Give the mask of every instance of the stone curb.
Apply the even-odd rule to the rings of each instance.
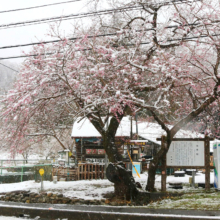
[[[64,197],[63,194],[48,193],[44,192],[39,193],[35,193],[28,191],[15,191],[7,193],[6,192],[3,196],[2,194],[0,198],[1,201],[10,202],[31,203],[41,203],[60,204],[77,204],[96,205],[100,205],[105,204],[105,199],[99,200],[87,200],[75,198],[72,198]]]

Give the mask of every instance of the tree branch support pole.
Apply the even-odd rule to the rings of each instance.
[[[81,138],[81,164],[83,161],[83,138]]]
[[[164,192],[166,191],[166,154],[162,157],[161,164],[161,191]],[[166,147],[166,138],[167,137],[163,136],[162,137],[161,144],[163,145],[161,146],[164,150]]]
[[[205,136],[205,190],[210,190],[210,140],[208,136]]]

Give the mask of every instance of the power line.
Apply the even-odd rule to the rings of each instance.
[[[60,2],[56,3],[43,5],[30,7],[24,8],[14,9],[10,10],[0,11],[0,13],[4,13],[13,12],[19,11],[32,9],[44,7],[56,5],[70,3],[80,1],[82,0],[72,0],[70,1]]]
[[[36,54],[26,55],[17,56],[9,57],[3,57],[1,58],[0,56],[0,60],[12,59],[21,58],[33,57],[41,55],[48,55],[55,54],[51,52],[51,53]],[[205,38],[209,36],[206,35],[200,35],[202,36],[194,37],[187,37],[181,38],[171,39],[167,40],[167,42],[182,41],[186,42],[191,40],[194,39]],[[140,45],[146,45],[152,43],[150,42],[144,42],[140,43]],[[135,46],[135,44],[127,44],[125,45],[121,45],[124,46]],[[213,36],[211,37],[220,36],[220,34],[215,34],[210,36]],[[114,45],[113,47],[119,47],[115,45]],[[86,50],[91,50],[89,49],[83,49]],[[165,41],[161,41],[159,42],[163,42]]]
[[[7,46],[0,47],[0,49],[14,48],[19,47],[29,46],[33,45],[44,44],[58,42],[63,40],[55,40],[51,41],[37,42],[33,43],[17,45]],[[31,56],[38,56],[36,55],[20,55],[22,56],[5,57],[0,58],[0,60],[8,59],[23,58]],[[88,38],[98,37],[109,36],[113,36],[118,34],[116,33],[113,33],[109,34],[103,34],[94,36],[88,36]],[[168,26],[165,28],[174,28],[179,27],[176,25],[172,25],[174,26]],[[171,2],[177,2],[177,1],[182,3],[184,1],[180,0],[175,0]],[[67,40],[76,40],[81,38],[70,38]],[[170,40],[172,41],[183,40],[181,39],[173,39],[175,40]],[[153,28],[149,29],[147,29],[144,31],[154,30]],[[198,25],[196,24],[189,24],[189,26],[192,25]],[[146,43],[140,43],[143,44],[148,44],[148,42],[144,42]],[[194,2],[197,1],[201,1],[199,0],[194,0]],[[128,46],[132,46],[132,44],[130,45],[126,45]],[[141,30],[137,30],[135,31],[139,31]],[[168,2],[169,4],[170,2],[170,1]]]
[[[45,53],[43,54],[39,54],[25,55],[16,56],[12,57],[8,57],[0,58],[0,60],[13,59],[20,58],[33,57],[41,55],[50,55],[54,53]]]
[[[129,6],[127,7],[122,7],[114,9],[103,10],[99,10],[99,11],[74,14],[67,15],[61,16],[56,16],[48,18],[39,19],[27,21],[23,21],[14,23],[4,24],[0,25],[0,29],[6,29],[12,27],[18,27],[31,25],[35,24],[39,24],[48,22],[52,22],[60,20],[64,20],[75,19],[93,16],[99,15],[103,15],[110,14],[115,12],[119,12],[131,10],[138,10],[143,8],[143,6]],[[195,0],[191,1],[187,0],[172,0],[174,1],[169,1],[161,3],[161,4],[166,5],[168,5],[172,3],[182,4],[183,3],[191,3],[199,1],[202,1],[200,0]],[[145,5],[145,6],[150,4],[142,4]]]
[[[120,8],[116,9],[102,10],[96,12],[92,12],[88,13],[89,12],[83,13],[73,14],[61,16],[56,16],[48,18],[39,19],[27,21],[23,21],[14,23],[4,24],[0,25],[0,28],[3,29],[7,28],[12,26],[15,27],[32,24],[50,22],[66,19],[74,19],[79,18],[88,17],[96,15],[100,15],[107,14],[114,12],[120,12],[124,10],[136,10],[141,8],[141,6],[134,6],[136,7],[131,6],[133,7]]]
[[[18,73],[20,72],[4,64],[0,63],[0,65],[1,65],[16,72]]]
[[[37,45],[43,44],[54,43],[59,42],[64,40],[60,40],[60,39],[58,40],[47,41],[37,42],[25,44],[16,45],[6,46],[0,47],[0,49],[10,49],[12,48],[23,47]],[[107,34],[93,35],[87,36],[87,38],[99,37],[112,36],[118,35],[117,34],[117,33],[111,33]],[[68,38],[68,40],[75,40],[82,39],[82,37],[71,37],[73,38]]]
[[[64,41],[59,39],[60,40],[55,40],[47,41],[37,42],[25,44],[12,45],[8,46],[4,46],[0,47],[0,51],[2,49],[9,49],[13,48],[22,47],[30,46],[43,44],[54,43],[62,41]],[[191,24],[183,25],[172,25],[164,27],[167,29],[176,28],[191,26],[196,26],[200,24],[201,23],[189,23]],[[87,36],[87,38],[101,37],[108,36],[115,36],[118,34],[116,33],[110,33],[108,34],[92,35]],[[140,30],[136,30],[136,32],[146,31],[155,30],[155,28],[147,28],[149,29]],[[75,40],[82,39],[82,37],[74,37],[70,38],[66,38],[69,40]],[[216,21],[216,23],[218,22],[220,21]]]

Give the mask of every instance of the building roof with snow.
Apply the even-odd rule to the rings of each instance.
[[[155,123],[145,122],[139,121],[137,122],[138,128],[138,135],[145,139],[160,145],[162,143],[159,141],[156,139],[161,137],[161,136],[166,134],[166,133],[161,127],[161,126]],[[100,133],[99,133],[88,119],[84,119],[78,122],[76,121],[74,122],[71,136],[74,138],[84,138],[97,137],[101,137]],[[116,137],[130,137],[131,127],[131,121],[129,117],[124,117],[122,120],[116,133]],[[194,132],[187,130],[180,130],[175,136],[175,138],[204,138],[204,135],[200,134],[201,133]],[[136,133],[136,121],[132,120],[132,126],[133,132],[131,133]]]

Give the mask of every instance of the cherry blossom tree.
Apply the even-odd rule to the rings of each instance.
[[[100,30],[92,29],[93,35],[84,34],[77,40],[71,41],[61,37],[62,41],[48,45],[40,45],[33,48],[32,54],[37,54],[37,56],[30,56],[24,63],[14,89],[10,91],[2,102],[3,107],[1,118],[5,128],[6,136],[10,141],[13,150],[17,148],[26,138],[36,135],[50,135],[56,138],[55,134],[58,129],[69,125],[71,119],[81,119],[87,117],[102,136],[104,146],[110,162],[114,163],[122,179],[115,183],[115,188],[122,185],[126,194],[136,196],[138,192],[135,186],[134,180],[121,165],[122,158],[115,143],[115,135],[120,122],[125,115],[131,115],[144,109],[151,113],[155,121],[160,124],[167,134],[167,143],[154,158],[150,165],[147,190],[153,191],[157,166],[168,150],[173,138],[179,129],[183,127],[193,120],[209,106],[216,105],[219,98],[220,77],[218,72],[219,64],[219,24],[216,20],[219,14],[219,6],[216,2],[207,0],[182,4],[178,4],[174,2],[168,3],[146,4],[142,1],[131,1],[141,6],[138,16],[131,14],[122,14],[122,21],[114,29],[118,30],[111,36],[103,36],[103,32],[111,26],[104,25]],[[173,124],[173,128],[167,126]]]
[[[118,162],[122,161],[122,157],[119,153],[114,143],[114,137],[121,119],[125,113],[126,115],[130,105],[129,95],[124,98],[120,98],[120,94],[116,89],[126,87],[127,80],[120,75],[116,81],[113,71],[120,71],[125,64],[121,63],[123,54],[116,57],[118,49],[114,50],[108,47],[112,39],[107,40],[104,46],[100,44],[100,40],[89,40],[86,35],[83,39],[75,42],[65,40],[47,47],[44,44],[34,48],[34,54],[40,54],[36,57],[30,57],[25,61],[14,90],[9,91],[8,95],[3,101],[4,106],[2,116],[3,123],[5,123],[5,128],[6,134],[10,129],[10,133],[6,135],[10,141],[12,148],[16,149],[20,145],[29,137],[34,136],[50,135],[55,137],[56,127],[58,123],[66,128],[68,124],[69,117],[75,118],[84,117],[88,117],[96,128],[102,135],[105,148],[111,162]],[[133,179],[128,178],[128,172],[124,169],[121,171],[128,180],[123,181],[131,188],[133,188],[134,195],[136,191]],[[113,116],[110,121],[109,126],[106,131],[106,122],[109,116]],[[112,64],[117,58],[122,67],[116,63]],[[104,120],[102,115],[107,115]]]
[[[156,121],[160,124],[167,134],[166,141],[166,146],[160,150],[150,165],[148,182],[146,189],[150,191],[154,191],[155,174],[159,163],[167,152],[174,136],[180,129],[196,119],[202,112],[207,111],[207,107],[211,108],[215,107],[215,111],[219,111],[218,107],[219,95],[219,23],[217,19],[220,12],[219,1],[177,1],[163,2],[153,1],[150,3],[147,1],[133,1],[122,5],[128,6],[141,5],[143,9],[142,13],[132,17],[128,13],[124,13],[123,21],[116,27],[106,22],[103,26],[108,29],[113,29],[118,28],[122,30],[123,39],[135,46],[129,56],[128,63],[135,68],[139,70],[138,75],[142,76],[142,82],[131,89],[135,97],[142,98],[149,105],[134,105],[142,109],[147,109]],[[131,32],[136,33],[138,37],[132,38]],[[209,116],[209,123],[214,122]],[[167,125],[174,125],[171,129]]]

